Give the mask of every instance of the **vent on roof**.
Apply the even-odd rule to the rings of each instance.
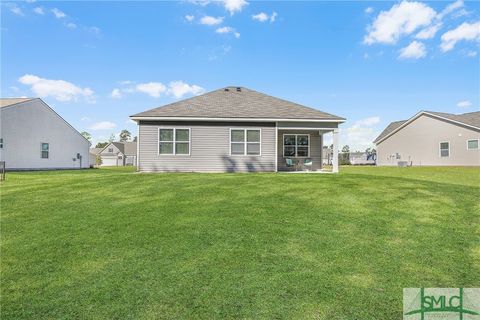
[[[241,92],[241,87],[237,87],[236,90],[237,92]]]
[[[224,91],[228,92],[229,90],[229,88],[225,88]]]

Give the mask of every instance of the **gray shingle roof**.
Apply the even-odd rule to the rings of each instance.
[[[5,107],[13,105],[19,103],[24,102],[35,99],[36,98],[0,98],[0,107]]]
[[[137,142],[112,142],[110,143],[116,146],[120,151],[122,153],[125,155],[136,155],[137,153]],[[106,149],[110,144],[109,144],[103,148],[101,148],[99,152]],[[106,153],[107,155],[110,153]]]
[[[439,112],[425,111],[428,113],[436,115],[455,121],[480,128],[480,111],[473,112],[456,115],[457,114],[443,113]]]
[[[345,119],[331,114],[298,104],[274,97],[247,88],[241,87],[226,87],[198,96],[176,102],[157,108],[133,115],[132,117],[186,117],[209,118],[235,118],[286,119],[345,120]],[[236,89],[240,88],[240,92]]]
[[[402,121],[398,121],[390,123],[382,132],[374,141],[375,144],[377,141],[382,139],[389,134],[405,123],[408,120],[400,120]]]
[[[90,154],[96,155],[102,150],[104,149],[102,148],[90,148],[89,151]]]
[[[461,114],[456,115],[456,114],[428,111],[423,111],[419,113],[421,114],[425,113],[444,118],[461,123],[479,128],[480,128],[480,111],[473,112]],[[412,117],[411,119],[407,120],[398,121],[390,123],[384,130],[374,141],[374,143],[381,140],[397,129],[406,122],[414,118]]]

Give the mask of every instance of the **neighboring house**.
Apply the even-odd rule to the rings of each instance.
[[[311,160],[310,170],[318,170],[322,168],[322,156],[323,134],[333,131],[334,157],[333,171],[338,172],[338,127],[345,119],[337,116],[277,98],[242,87],[226,87],[198,96],[173,103],[131,116],[139,125],[138,140],[138,171],[145,172],[268,172],[284,171],[304,168],[304,162]]]
[[[101,157],[101,166],[126,166],[130,165],[137,166],[137,142],[111,142],[96,154]]]
[[[376,155],[367,153],[368,152],[350,152],[349,155],[349,161],[351,165],[374,165],[375,161]]]
[[[408,120],[393,122],[378,136],[374,142],[377,146],[377,165],[386,166],[390,165],[439,166],[480,166],[480,151],[479,147],[480,133],[480,112],[472,112],[457,115],[453,114],[427,111],[421,111]]]
[[[86,139],[42,100],[38,98],[1,98],[0,103],[0,161],[5,161],[7,171],[8,170],[68,169],[89,168],[89,152],[90,142]]]
[[[98,154],[104,148],[90,148],[89,152],[90,158],[90,165],[92,166],[97,164],[97,160]]]

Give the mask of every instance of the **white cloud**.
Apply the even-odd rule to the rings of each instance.
[[[114,89],[113,89],[110,95],[111,98],[118,99],[122,97],[122,94],[120,89],[116,88]]]
[[[159,82],[150,82],[148,83],[142,83],[137,85],[136,88],[137,91],[145,93],[151,96],[156,98],[160,97],[162,93],[164,93],[167,89],[164,84],[163,84]]]
[[[453,30],[448,31],[441,36],[441,41],[440,48],[445,52],[451,50],[455,47],[456,43],[463,40],[468,41],[476,40],[480,40],[480,22],[472,23],[467,23],[465,22]]]
[[[216,28],[216,33],[229,33],[233,31],[233,28],[229,27],[222,27],[217,29]]]
[[[186,0],[190,3],[197,5],[204,6],[208,5],[211,1],[209,0]]]
[[[205,16],[200,19],[200,24],[207,25],[217,25],[222,23],[224,19],[223,17],[215,17],[209,16]]]
[[[475,51],[469,50],[464,54],[468,57],[476,57],[478,53]]]
[[[275,22],[276,19],[278,15],[276,12],[272,12],[271,16],[263,12],[260,12],[260,13],[253,15],[252,14],[252,19],[261,22],[270,21],[271,23]]]
[[[32,10],[37,14],[42,15],[44,15],[45,14],[44,9],[41,7],[37,7]]]
[[[93,130],[110,130],[116,127],[117,126],[115,123],[108,121],[102,121],[95,123],[88,127],[88,129]]]
[[[244,0],[223,0],[223,4],[226,10],[229,11],[230,15],[232,15],[237,12],[240,12],[247,4],[248,6],[248,2]]]
[[[192,22],[194,20],[194,16],[192,15],[186,15],[185,18],[187,21]]]
[[[187,85],[189,84],[182,82],[184,81],[173,81],[169,83],[168,93],[167,91],[167,93],[172,95],[176,97],[176,98],[180,98],[187,94],[196,95],[204,93],[205,91],[202,87],[195,85]]]
[[[373,13],[374,9],[373,7],[368,7],[363,11],[367,14],[369,14]]]
[[[95,102],[94,92],[89,88],[81,88],[67,81],[61,80],[54,80],[46,79],[33,75],[26,74],[18,79],[19,82],[25,85],[30,85],[33,93],[41,98],[51,96],[60,101],[77,101],[79,97],[83,97],[89,102]]]
[[[36,0],[26,0],[27,3],[32,3],[36,2]]]
[[[404,59],[417,59],[425,57],[427,53],[427,51],[424,44],[423,43],[416,41],[412,41],[408,46],[401,49],[400,52],[399,58]]]
[[[57,8],[53,8],[51,11],[55,16],[55,17],[59,19],[67,17],[66,16],[66,14]]]
[[[376,116],[375,117],[371,117],[363,119],[360,120],[355,123],[356,126],[372,126],[378,124],[380,121],[380,117]]]
[[[88,31],[89,31],[95,34],[100,34],[101,31],[100,28],[93,26],[92,27],[88,27]]]
[[[358,150],[363,151],[368,148],[373,146],[373,141],[378,135],[378,131],[373,127],[380,123],[380,119],[377,115],[376,117],[371,117],[359,120],[342,132],[342,141],[343,139],[342,145],[345,144],[349,145],[352,152]]]
[[[415,38],[420,39],[429,39],[433,38],[438,31],[441,27],[442,25],[441,23],[437,23],[437,24],[432,25],[424,29],[423,29],[415,35]]]
[[[393,6],[390,10],[381,12],[376,18],[373,23],[368,29],[368,33],[364,39],[364,43],[369,44],[380,43],[391,44],[395,44],[401,36],[410,34],[422,27],[429,26],[436,16],[436,11],[423,3],[417,2],[402,1],[402,2]]]
[[[262,22],[268,21],[269,17],[266,13],[262,12],[257,14],[256,15],[252,15],[252,19],[255,20]]]
[[[469,100],[463,100],[465,101],[461,101],[457,103],[457,107],[464,108],[468,108],[473,105],[472,104]]]
[[[462,0],[458,0],[450,4],[443,10],[438,14],[438,19],[442,19],[447,15],[455,11],[456,10],[464,7],[464,1]]]
[[[69,22],[70,23],[66,23],[65,26],[69,28],[77,28],[77,25],[75,23]]]
[[[270,17],[270,21],[271,23],[275,22],[276,18],[276,17],[279,15],[275,12],[274,11]]]
[[[235,29],[227,26],[223,27],[217,28],[215,32],[217,33],[224,34],[232,33],[236,38],[238,38],[240,37],[240,33],[235,31]]]
[[[17,14],[15,15],[23,16],[25,15],[20,7],[19,7],[15,4],[11,3],[7,3],[7,5],[12,13]]]
[[[85,116],[80,119],[82,121],[91,121],[91,119],[89,117]]]

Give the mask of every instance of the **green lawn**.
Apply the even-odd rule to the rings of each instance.
[[[343,168],[340,175],[313,174],[137,174],[129,168],[27,173],[7,173],[7,180],[1,184],[1,319],[97,319],[101,318],[132,319],[212,319],[219,318],[272,319],[399,319],[402,315],[402,288],[407,287],[480,287],[480,170],[476,168]]]

